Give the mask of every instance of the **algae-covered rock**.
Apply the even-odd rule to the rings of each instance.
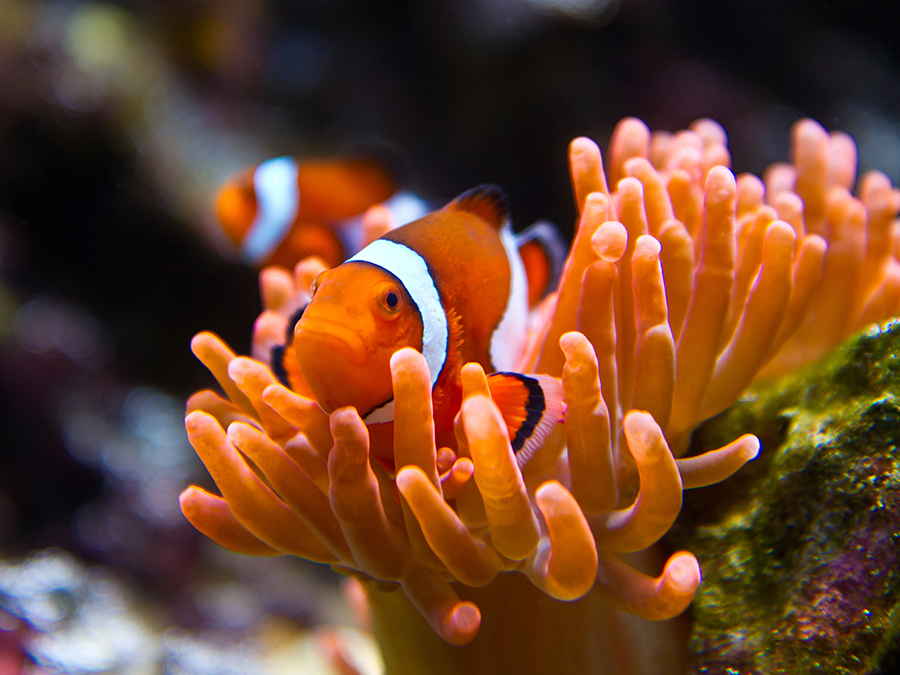
[[[757,432],[762,442],[760,457],[722,485],[686,494],[683,516],[667,542],[692,551],[700,559],[704,580],[693,606],[694,625],[690,645],[694,673],[858,673],[889,672],[897,662],[897,635],[900,630],[900,422],[900,321],[860,335],[820,366],[756,390],[695,434],[696,450],[718,446],[742,432]]]

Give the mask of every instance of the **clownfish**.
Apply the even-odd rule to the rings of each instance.
[[[371,205],[383,203],[390,209],[395,221],[402,224],[420,217],[428,211],[427,204],[410,192],[399,189],[387,170],[375,162],[363,159],[339,159],[297,160],[288,156],[268,160],[230,179],[219,191],[215,199],[215,212],[218,223],[245,263],[258,267],[273,263],[289,267],[307,256],[317,255],[334,267],[361,248],[362,237],[361,216]]]
[[[487,373],[492,396],[503,414],[519,464],[523,467],[565,411],[561,382],[549,376],[506,372],[514,369],[523,349],[529,310],[528,278],[518,246],[534,240],[534,233],[513,234],[506,197],[500,188],[488,185],[469,190],[443,208],[385,234],[338,267],[321,273],[312,286],[310,302],[298,316],[291,346],[303,382],[325,412],[354,405],[367,425],[393,422],[393,394],[389,359],[401,348],[409,346],[421,351],[430,369],[436,434],[450,431],[462,399],[461,370],[466,362],[478,362]]]

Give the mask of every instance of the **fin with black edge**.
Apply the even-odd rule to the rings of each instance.
[[[562,384],[559,379],[546,375],[526,375],[518,373],[498,372],[488,376],[487,381],[492,399],[499,409],[508,428],[510,441],[520,468],[525,466],[545,440],[555,425],[563,420],[566,408]]]
[[[554,224],[546,220],[539,220],[517,235],[516,238],[528,281],[529,297],[529,304],[532,308],[539,303],[541,299],[557,287],[569,248]]]

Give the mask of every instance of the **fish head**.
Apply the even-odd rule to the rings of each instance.
[[[390,362],[392,355],[400,349],[409,346],[422,350],[423,327],[419,310],[400,281],[393,275],[380,267],[364,262],[349,262],[319,275],[311,290],[312,299],[295,328],[293,344],[300,372],[322,409],[328,413],[345,406],[354,406],[362,417],[391,400],[393,396]]]

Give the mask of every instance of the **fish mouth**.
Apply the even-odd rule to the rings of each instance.
[[[309,338],[323,343],[323,347],[335,347],[336,343],[346,348],[346,355],[354,365],[361,366],[366,363],[368,351],[361,337],[354,331],[339,323],[319,317],[303,317],[297,324],[295,331],[295,343],[297,338],[305,339]],[[325,352],[321,357],[328,358],[329,354]]]

